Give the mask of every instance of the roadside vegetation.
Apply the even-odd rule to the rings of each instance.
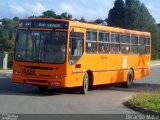
[[[151,62],[160,62],[160,60],[151,60]]]
[[[128,101],[130,105],[131,103],[132,105],[144,108],[150,110],[157,112],[160,112],[160,91],[155,91],[153,92],[143,92],[138,94]]]

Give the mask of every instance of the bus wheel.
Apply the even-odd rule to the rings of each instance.
[[[45,86],[38,86],[39,92],[44,93],[42,92],[47,92],[47,88],[49,87]]]
[[[80,89],[81,94],[87,94],[89,86],[89,78],[88,73],[85,73],[83,80],[83,84],[81,88],[80,87],[81,91]]]
[[[133,83],[133,71],[130,69],[128,72],[127,77],[127,81],[126,82],[118,83],[119,86],[124,88],[128,88],[132,87]]]
[[[133,83],[133,71],[131,69],[128,71],[127,80],[125,86],[125,87],[129,88],[132,87]]]

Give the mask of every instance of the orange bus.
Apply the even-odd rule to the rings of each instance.
[[[151,34],[147,32],[136,31],[106,26],[83,23],[76,21],[72,21],[59,19],[47,18],[32,18],[30,19],[24,19],[20,20],[17,29],[15,44],[15,48],[13,69],[13,73],[12,82],[15,83],[29,84],[38,86],[39,90],[42,91],[46,91],[48,86],[64,87],[68,88],[73,87],[77,88],[81,93],[86,94],[88,90],[88,88],[94,85],[100,85],[114,83],[123,83],[124,86],[129,87],[133,84],[133,80],[137,80],[149,75],[150,74],[151,44]]]

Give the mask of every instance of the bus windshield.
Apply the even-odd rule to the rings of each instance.
[[[15,56],[15,60],[19,61],[34,62],[50,63],[61,64],[65,62],[66,54],[66,46],[67,36],[67,32],[63,32],[47,31],[42,31],[24,30],[18,30],[17,33],[16,39]]]

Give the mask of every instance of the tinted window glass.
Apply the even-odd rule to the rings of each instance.
[[[114,54],[119,54],[120,52],[120,34],[116,33],[112,33],[111,36],[111,53]]]
[[[99,32],[99,41],[105,42],[109,42],[109,33],[103,32]]]
[[[86,52],[89,53],[97,53],[97,32],[95,31],[89,30],[88,32],[87,30],[86,37]]]

